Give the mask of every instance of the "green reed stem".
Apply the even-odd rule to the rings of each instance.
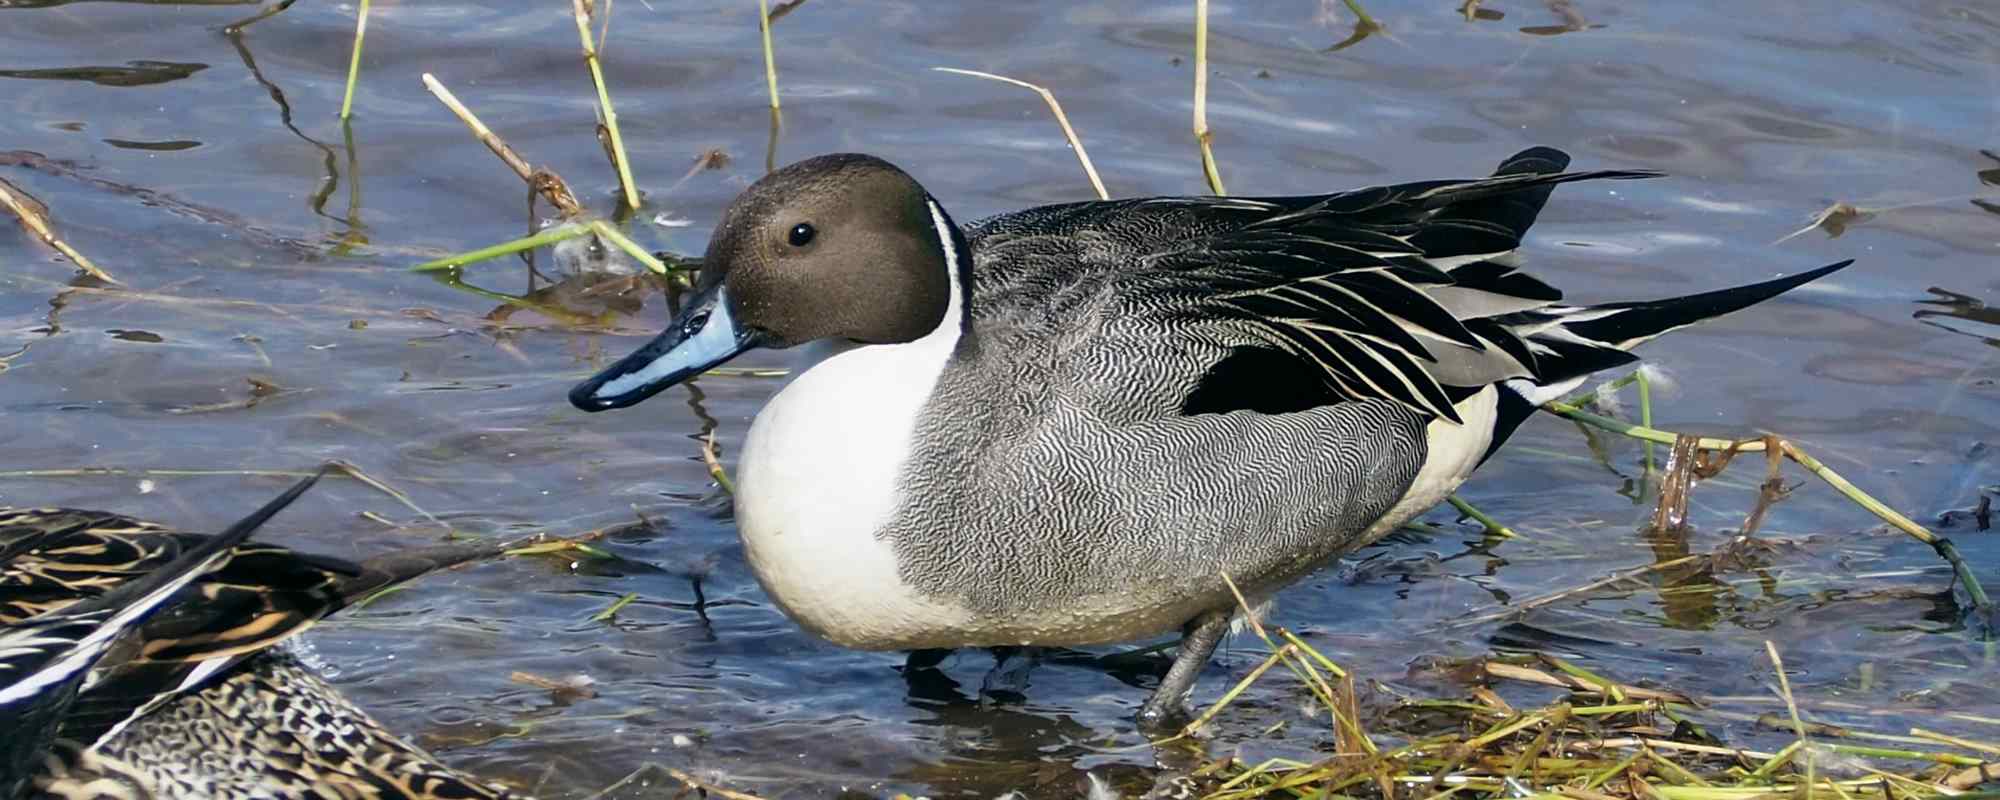
[[[1650,382],[1643,368],[1632,373],[1636,383],[1640,407],[1641,425],[1648,428],[1653,428],[1653,419],[1651,399]],[[1651,475],[1655,470],[1655,443],[1648,441],[1643,443],[1644,453],[1644,468],[1647,475]]]
[[[1218,196],[1227,194],[1211,149],[1212,134],[1207,123],[1207,89],[1208,77],[1207,56],[1208,0],[1196,0],[1196,19],[1194,64],[1195,78],[1193,105],[1193,130],[1199,146],[1203,169],[1211,191]]]
[[[411,271],[428,271],[459,268],[468,264],[500,257],[581,236],[594,231],[592,224],[567,224],[546,229],[533,235],[474,250],[424,262],[411,267]]]
[[[595,622],[602,622],[611,620],[622,609],[636,600],[639,595],[635,592],[630,592],[621,596],[608,607],[592,615],[589,620]]]
[[[572,0],[573,12],[585,56],[585,60],[598,96],[599,108],[610,143],[613,158],[623,194],[628,208],[635,210],[641,207],[640,195],[633,178],[617,121],[615,109],[610,98],[598,55],[598,50],[589,26],[589,12],[585,6],[585,0]]]
[[[366,28],[371,6],[371,0],[360,0],[350,63],[348,70],[340,114],[340,119],[346,120],[351,118],[352,103],[358,78],[358,74]]]
[[[780,110],[780,103],[777,85],[774,51],[771,34],[771,19],[768,6],[768,0],[759,0],[760,26],[765,71],[769,96],[769,105],[774,112]]]
[[[1454,494],[1447,498],[1448,503],[1463,515],[1473,519],[1483,525],[1488,533],[1504,538],[1517,538],[1517,534],[1513,530]]]

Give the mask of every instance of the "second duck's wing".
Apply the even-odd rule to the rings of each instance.
[[[223,562],[194,579],[184,598],[142,623],[131,636],[128,657],[104,669],[69,709],[62,722],[61,737],[89,745],[116,733],[117,729],[247,659],[310,628],[321,619],[376,592],[436,570],[498,555],[512,544],[474,542],[400,551],[355,563],[260,543],[238,544]],[[69,609],[159,571],[187,553],[212,544],[213,537],[172,531],[156,524],[104,512],[69,509],[0,509],[0,625],[14,626],[42,615]]]
[[[227,530],[109,588],[97,588],[91,595],[23,619],[7,620],[0,632],[0,729],[10,732],[0,750],[0,787],[9,797],[18,792],[34,762],[59,738],[71,738],[64,730],[73,708],[86,693],[92,677],[118,668],[101,662],[115,646],[127,652],[136,632],[157,613],[187,599],[180,592],[192,582],[226,566],[249,535],[318,480],[316,475],[306,479]],[[36,560],[37,554],[61,548],[74,536],[89,529],[96,519],[68,519],[57,525],[20,524],[18,514],[13,525],[0,524],[0,553],[7,556],[6,566]]]
[[[427,572],[501,554],[519,542],[472,542],[390,553],[357,564],[257,543],[238,544],[205,574],[200,574],[164,609],[128,632],[118,646],[116,663],[103,663],[66,709],[51,716],[56,755],[39,779],[67,788],[101,785],[95,781],[218,780],[225,778],[183,768],[179,744],[194,730],[240,752],[224,762],[241,768],[270,770],[255,779],[303,796],[327,787],[352,787],[357,797],[510,797],[507,791],[458,773],[390,733],[281,651],[268,650],[342,607]],[[180,532],[120,515],[80,509],[0,509],[0,625],[11,631],[33,621],[58,618],[166,571],[189,554],[225,546],[228,540]]]

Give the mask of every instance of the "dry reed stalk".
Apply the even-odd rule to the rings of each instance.
[[[772,18],[768,6],[768,0],[759,0],[759,11],[760,31],[765,72],[769,96],[769,106],[775,112],[781,108],[778,91],[773,47],[771,33]]]
[[[1542,595],[1496,611],[1463,618],[1442,624],[1436,629],[1450,629],[1499,620],[1576,595],[1624,582],[1641,576],[1697,561],[1707,557],[1703,555],[1690,555],[1616,573],[1605,578],[1576,587]]]
[[[1499,662],[1487,661],[1482,666],[1482,673],[1494,678],[1570,689],[1578,691],[1603,694],[1614,691],[1637,700],[1684,704],[1691,704],[1691,699],[1678,693],[1654,690],[1614,683],[1600,678],[1603,684],[1571,675],[1550,673],[1546,671]]]
[[[1198,143],[1203,169],[1211,191],[1217,195],[1227,195],[1211,147],[1212,134],[1207,123],[1207,88],[1208,80],[1207,57],[1208,0],[1196,0],[1196,19],[1194,64],[1195,76],[1193,107],[1193,132]]]
[[[455,536],[456,532],[449,524],[415,503],[406,493],[366,473],[357,466],[345,461],[334,460],[328,462],[328,466],[346,474],[355,480],[364,484],[391,497],[407,508],[419,514],[432,523],[446,530],[448,534]]]
[[[1100,200],[1109,200],[1109,195],[1082,143],[1067,118],[1062,107],[1051,91],[1042,86],[1013,78],[986,72],[947,67],[932,67],[937,71],[983,78],[1002,82],[1029,89],[1038,93],[1050,108],[1064,135]]]
[[[98,280],[115,285],[120,283],[58,236],[48,221],[46,206],[28,194],[4,180],[0,180],[0,204],[5,206],[16,215],[22,225],[44,242],[66,257],[80,269]]]
[[[421,78],[428,90],[467,125],[474,135],[521,179],[537,190],[554,206],[564,218],[574,218],[582,213],[581,205],[562,179],[551,171],[534,169],[509,145],[489,128],[447,88],[430,73],[424,73]]]

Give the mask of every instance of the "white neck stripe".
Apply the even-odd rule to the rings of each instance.
[[[928,339],[949,331],[949,338],[954,344],[964,323],[964,286],[958,256],[958,249],[955,245],[953,226],[946,218],[942,209],[935,200],[926,197],[926,203],[942,248],[949,284],[949,299],[943,320],[938,328],[923,338]]]

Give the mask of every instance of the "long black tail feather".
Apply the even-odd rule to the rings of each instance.
[[[1655,300],[1608,303],[1584,307],[1554,308],[1493,319],[1499,325],[1541,329],[1523,337],[1535,351],[1535,381],[1511,381],[1501,386],[1493,438],[1484,458],[1489,458],[1541,403],[1571,389],[1571,385],[1592,373],[1639,360],[1627,350],[1667,332],[1752,306],[1851,265],[1852,259],[1772,280],[1696,294]]]
[[[1565,323],[1564,328],[1581,337],[1625,349],[1675,329],[1743,309],[1851,265],[1851,259],[1777,279],[1686,296],[1658,300],[1601,304],[1591,307],[1597,310],[1617,309],[1621,312],[1596,319]]]

